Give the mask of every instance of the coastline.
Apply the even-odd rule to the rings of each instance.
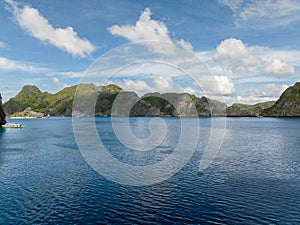
[[[112,115],[114,116],[108,115],[99,115],[95,116],[91,115],[83,115],[81,116],[61,116],[41,117],[7,117],[7,119],[41,119],[58,118],[62,118],[66,117],[73,118],[95,117],[152,117],[171,118],[197,118],[195,117],[202,118],[300,118],[300,116],[256,116],[248,115],[250,116],[240,115],[242,116],[236,115],[221,115],[201,116],[190,116],[180,115],[176,116],[172,115],[158,115],[160,116],[143,115],[135,116],[137,115],[132,116],[118,115]]]

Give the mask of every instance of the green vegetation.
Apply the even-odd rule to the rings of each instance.
[[[300,116],[300,82],[298,82],[294,85],[285,90],[278,100],[275,102],[270,101],[270,102],[259,103],[254,105],[249,105],[236,103],[231,106],[227,108],[227,116],[257,116],[280,117],[278,116],[287,117],[296,117]]]
[[[274,105],[275,101],[268,101],[266,102],[259,103],[252,105],[245,104],[239,103],[235,103],[231,106],[233,107],[241,109],[241,110],[252,109],[259,107],[263,109],[265,109],[269,108]]]
[[[99,99],[107,98],[109,101],[115,98],[110,95],[115,96],[117,92],[123,90],[115,85],[102,86],[103,87],[92,84],[80,84],[65,88],[57,93],[53,94],[46,92],[42,92],[36,87],[31,85],[27,85],[23,87],[21,91],[13,98],[3,104],[4,110],[11,116],[22,115],[23,111],[27,108],[31,108],[35,112],[53,116],[63,115],[70,116],[72,112],[73,102],[75,94],[78,99],[86,100],[95,94],[99,94]],[[108,107],[112,105],[110,104]]]
[[[108,93],[113,93],[115,94],[120,92],[121,90],[122,92],[122,88],[118,87],[119,86],[112,84],[110,84],[106,86],[102,86],[101,89],[103,92]]]
[[[226,105],[218,101],[209,99],[204,97],[200,98],[186,93],[167,93],[163,94],[157,93],[146,94],[140,98],[133,92],[123,92],[121,88],[112,84],[105,86],[97,86],[94,84],[81,84],[65,88],[57,93],[53,94],[42,92],[35,86],[26,85],[19,93],[4,104],[4,110],[11,116],[26,116],[37,115],[40,117],[42,112],[43,115],[58,116],[62,115],[71,116],[74,109],[73,114],[78,116],[91,115],[111,115],[113,104],[117,96],[120,104],[115,114],[120,115],[126,114],[126,110],[130,105],[130,115],[135,116],[142,116],[146,115],[150,116],[169,115],[173,116],[184,115],[195,115],[195,113],[201,116],[211,116],[212,112],[225,114]],[[76,103],[73,102],[76,97]],[[75,109],[72,104],[76,105]]]
[[[26,108],[30,107],[35,111],[40,112],[45,111],[46,108],[49,103],[49,97],[52,95],[46,92],[41,92],[37,87],[29,85],[27,85],[23,87],[23,89],[13,98],[12,98],[7,102],[3,104],[3,107],[7,114],[12,114],[16,112],[21,112],[25,110]]]
[[[293,86],[287,89],[276,102],[272,101],[251,105],[236,103],[229,107],[222,102],[204,97],[199,98],[194,95],[183,93],[167,93],[163,94],[157,93],[149,93],[139,98],[135,92],[125,92],[119,87],[112,84],[105,86],[97,86],[93,84],[81,84],[65,88],[54,95],[47,92],[41,92],[36,86],[27,85],[13,98],[3,104],[4,111],[10,115],[38,115],[40,118],[41,115],[61,116],[59,115],[71,116],[74,109],[73,114],[78,116],[93,115],[111,115],[114,102],[118,96],[118,106],[113,113],[113,115],[126,115],[130,109],[130,115],[135,116],[162,116],[166,115],[175,116],[186,116],[198,114],[200,116],[293,116],[300,116],[300,81]],[[76,105],[75,109],[72,104]]]
[[[278,100],[273,106],[269,108],[264,110],[262,114],[264,116],[294,117],[299,117],[300,115],[300,82],[298,82],[293,86],[292,86],[285,90]]]

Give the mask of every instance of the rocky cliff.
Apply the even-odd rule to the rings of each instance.
[[[150,116],[198,116],[225,115],[226,111],[226,104],[204,97],[199,98],[194,95],[183,93],[167,93],[163,94],[157,93],[150,93],[140,97],[135,92],[126,92],[117,86],[112,84],[105,86],[97,86],[93,84],[80,84],[70,87],[68,87],[55,94],[51,94],[46,92],[41,92],[37,87],[29,85],[24,86],[23,88],[15,97],[4,103],[4,109],[10,116],[30,116],[34,112],[41,114],[53,116],[69,116],[73,115],[78,116],[94,115],[98,116],[109,115]],[[76,92],[76,108],[73,107],[74,97]],[[95,104],[95,99],[97,100]]]
[[[0,93],[0,128],[1,126],[6,124],[5,115],[2,105],[2,97]]]
[[[294,84],[296,85],[290,87],[286,89],[272,107],[263,111],[263,116],[287,117],[300,117],[300,82],[298,82]]]
[[[276,102],[266,102],[253,105],[241,104],[236,103],[229,107],[224,103],[204,97],[199,98],[197,96],[185,93],[150,93],[140,97],[135,92],[126,92],[116,85],[100,86],[92,84],[81,84],[66,88],[55,94],[40,91],[37,87],[28,85],[24,87],[15,97],[3,104],[4,111],[8,114],[14,116],[22,115],[25,116],[36,114],[40,117],[49,115],[52,116],[83,116],[90,115],[103,116],[118,115],[141,116],[219,116],[247,117],[250,116],[254,117],[267,116],[286,116],[291,117],[296,116],[300,116],[300,81],[293,86],[287,89]],[[75,109],[73,108],[74,96],[76,92],[76,105]],[[2,120],[4,118],[2,113]]]
[[[42,92],[35,86],[29,85],[25,85],[22,89],[17,95],[9,100],[3,104],[4,111],[11,116],[19,116],[29,111],[39,113],[38,116],[41,113],[45,115],[56,116],[72,116],[72,111],[74,96],[78,85],[68,87],[54,94],[51,94],[47,92]],[[114,85],[103,86],[98,86],[91,84],[80,84],[81,86],[80,90],[84,90],[79,97],[82,99],[82,110],[86,109],[86,104],[88,104],[90,96],[96,93],[99,97],[99,99],[107,100],[111,101],[115,92],[122,90],[120,88]],[[109,109],[109,105],[104,105],[105,101],[102,101],[104,108],[103,110],[105,114],[108,107]],[[29,108],[31,110],[25,110]]]
[[[235,103],[231,106],[226,109],[227,115],[227,116],[232,117],[257,117],[262,116],[263,110],[267,109],[274,105],[275,101],[269,101],[267,102],[259,103],[252,105],[243,104],[239,103]]]

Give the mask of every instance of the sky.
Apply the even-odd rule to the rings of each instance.
[[[133,0],[101,0],[43,1],[33,0],[29,1],[3,0],[0,3],[0,92],[5,101],[14,96],[27,84],[36,85],[43,91],[54,93],[66,87],[83,82],[91,82],[101,85],[112,83],[119,85],[125,90],[134,91],[141,95],[148,92],[187,92],[199,96],[204,95],[230,104],[237,102],[251,104],[278,99],[281,93],[289,86],[300,80],[300,1],[296,0]]]

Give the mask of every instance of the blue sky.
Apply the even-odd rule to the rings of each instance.
[[[0,2],[0,91],[5,101],[14,96],[25,84],[37,85],[41,90],[53,93],[67,86],[74,85],[80,82],[115,83],[127,90],[132,90],[142,94],[146,92],[187,92],[199,95],[205,94],[209,97],[221,100],[229,104],[236,102],[253,103],[277,99],[285,88],[299,81],[300,59],[300,2],[295,0],[231,0],[139,1],[99,0],[75,1],[37,1],[19,1],[5,0]]]

